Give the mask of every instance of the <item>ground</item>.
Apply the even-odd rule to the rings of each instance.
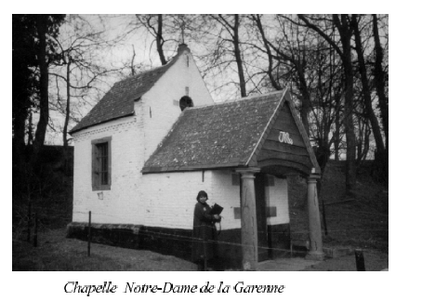
[[[99,244],[90,244],[90,256],[88,256],[88,246],[87,242],[74,239],[66,239],[64,228],[43,232],[35,248],[32,243],[21,241],[13,241],[13,270],[36,271],[195,271],[197,266],[192,263],[173,256],[164,255],[149,251],[121,248]],[[281,258],[260,263],[258,267],[260,271],[350,271],[356,270],[355,254],[333,258],[328,258],[323,261],[308,260],[300,256]],[[388,255],[380,251],[368,249],[364,251],[365,267],[366,271],[380,271],[388,268]]]
[[[374,181],[370,175],[371,166],[363,167],[358,175],[357,186],[353,197],[345,194],[344,184],[345,182],[343,172],[344,164],[331,162],[324,173],[319,199],[324,246],[331,247],[345,247],[378,250],[388,254],[388,188]],[[306,239],[307,235],[306,188],[305,180],[298,178],[291,178],[289,182],[289,192],[291,227],[291,235],[294,240]]]
[[[366,270],[383,270],[388,268],[388,190],[385,186],[373,181],[368,173],[361,172],[358,177],[358,185],[354,197],[346,196],[344,192],[344,180],[341,164],[332,163],[324,175],[320,197],[320,206],[324,245],[327,250],[333,252],[340,251],[336,257],[317,262],[303,259],[307,251],[298,249],[292,254],[293,258],[278,259],[260,264],[258,268],[262,270],[290,270],[325,271],[356,270],[354,250],[363,249]],[[13,245],[12,270],[39,271],[52,271],[56,270],[71,271],[111,270],[118,271],[184,271],[197,270],[193,263],[181,259],[144,250],[133,250],[92,243],[88,257],[88,242],[66,238],[66,226],[71,220],[71,193],[63,192],[57,195],[49,195],[33,201],[31,208],[31,217],[36,213],[39,220],[37,240],[37,246],[34,248],[34,225],[31,224],[31,238],[27,241],[28,207],[24,201],[18,202],[14,200],[13,223]],[[306,240],[307,235],[306,198],[306,182],[300,178],[290,178],[289,183],[289,190],[291,226],[291,235],[294,240]]]
[[[194,264],[176,257],[164,255],[144,250],[136,250],[116,247],[99,244],[91,244],[90,249],[90,256],[88,256],[88,246],[87,242],[74,239],[67,239],[65,229],[55,229],[41,234],[38,243],[38,247],[33,247],[33,242],[13,241],[13,270],[60,271],[108,271],[112,270],[117,271],[176,271],[197,270]]]

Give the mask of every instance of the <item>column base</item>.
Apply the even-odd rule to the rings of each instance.
[[[256,264],[254,263],[248,262],[244,262],[243,265],[243,271],[255,271],[256,269]]]
[[[306,260],[310,260],[323,261],[325,256],[326,255],[322,252],[311,252],[313,251],[309,252],[308,253],[305,257]]]

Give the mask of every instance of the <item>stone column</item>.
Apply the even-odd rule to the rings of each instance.
[[[324,255],[322,241],[322,235],[320,217],[319,207],[318,202],[318,197],[316,185],[319,176],[315,175],[311,175],[308,179],[308,192],[307,197],[308,209],[309,231],[309,251],[306,258],[312,260],[324,260]]]
[[[256,206],[254,174],[260,171],[258,168],[249,168],[247,169],[237,170],[241,175],[242,180],[241,207],[241,233],[242,255],[242,264],[243,270],[256,270],[258,259],[258,238],[257,223]]]

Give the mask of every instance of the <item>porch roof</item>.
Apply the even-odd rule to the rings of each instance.
[[[256,166],[255,155],[265,137],[284,102],[286,92],[279,92],[244,98],[236,101],[202,107],[189,108],[184,111],[155,151],[146,162],[142,170],[143,173],[148,173],[210,169]]]

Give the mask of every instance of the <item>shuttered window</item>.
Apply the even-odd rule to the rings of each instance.
[[[92,143],[92,190],[111,190],[111,137],[107,137],[101,139],[93,140]]]

